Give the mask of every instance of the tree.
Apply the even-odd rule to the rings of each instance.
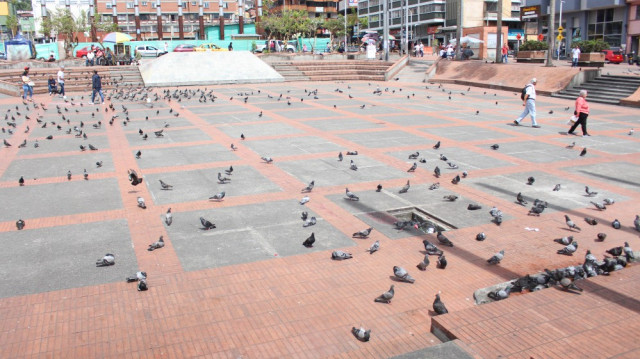
[[[16,34],[17,34],[19,22],[18,24],[18,18],[14,15],[9,15],[6,20],[6,25],[9,30],[10,30],[12,39]]]
[[[30,11],[32,10],[32,6],[31,1],[27,0],[11,0],[10,2],[15,10],[20,11]]]
[[[344,38],[345,34],[344,21],[344,16],[339,14],[337,18],[326,19],[324,22],[323,27],[330,32],[330,42],[333,43],[335,38]]]
[[[64,49],[67,57],[71,57],[73,49],[77,46],[78,42],[77,33],[79,33],[87,31],[87,16],[85,11],[81,11],[78,20],[74,18],[70,10],[65,8],[66,9],[58,9],[50,13],[50,31],[55,31],[60,37],[64,38]],[[43,33],[47,34],[44,30],[45,23],[43,20]]]

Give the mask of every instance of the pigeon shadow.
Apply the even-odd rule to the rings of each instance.
[[[552,287],[556,290],[563,292],[569,293],[577,295],[581,295],[582,293],[578,291],[571,290],[567,290],[557,286]]]
[[[400,279],[394,276],[389,276],[390,279],[395,282],[401,283],[414,284]]]

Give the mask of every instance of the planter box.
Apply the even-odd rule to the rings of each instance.
[[[519,51],[516,57],[517,62],[530,62],[543,63],[546,59],[546,50],[541,50],[543,51]]]
[[[579,59],[580,62],[604,62],[605,60],[605,54],[601,53],[581,53]]]

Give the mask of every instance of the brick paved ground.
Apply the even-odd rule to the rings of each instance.
[[[13,146],[0,149],[0,245],[5,249],[0,256],[0,357],[146,358],[237,357],[253,358],[390,357],[441,343],[431,332],[431,302],[438,291],[452,314],[440,319],[452,330],[494,331],[465,317],[465,313],[510,313],[541,298],[554,297],[550,310],[561,311],[564,296],[580,308],[578,312],[598,319],[622,309],[637,314],[636,301],[596,298],[606,304],[590,308],[591,288],[603,287],[619,297],[636,295],[628,291],[640,277],[636,269],[595,280],[580,297],[550,289],[475,308],[473,291],[544,269],[581,263],[587,248],[600,257],[609,248],[627,241],[637,249],[640,245],[632,221],[638,209],[640,135],[627,136],[628,129],[638,126],[637,109],[592,104],[591,138],[565,136],[569,102],[550,98],[538,99],[539,128],[509,126],[523,108],[514,93],[446,85],[392,82],[386,83],[291,83],[212,87],[217,100],[203,104],[196,98],[154,102],[154,107],[113,100],[117,112],[108,112],[73,93],[75,106],[47,96],[37,98],[49,111],[26,109],[17,99],[0,99],[0,111],[16,118],[15,135],[2,134]],[[459,228],[446,233],[456,246],[446,252],[450,265],[444,270],[434,269],[435,257],[425,273],[414,268],[424,255],[420,233],[394,230],[388,210],[415,207],[428,211]],[[527,355],[538,358],[558,356],[532,345],[513,352],[504,348],[513,338],[493,336],[489,341],[461,335],[480,356]],[[574,234],[581,247],[573,257],[559,256],[553,238],[568,235],[562,214],[569,213],[584,230]],[[526,216],[528,209],[513,202],[516,193],[549,201],[550,209],[538,218]],[[617,202],[603,212],[594,210],[584,192],[584,184]],[[584,343],[603,334],[591,329],[582,338],[574,332],[555,333],[554,342]],[[123,278],[143,269],[149,276],[149,292],[139,292]],[[416,279],[415,285],[391,281],[393,265],[404,266]],[[361,344],[349,332],[353,325],[372,329],[371,342]],[[395,283],[397,295],[389,306],[372,300]],[[116,266],[96,269],[93,262],[108,252],[116,254]],[[609,334],[638,332],[632,321],[606,327]],[[506,214],[501,227],[491,223],[488,209],[495,204]],[[308,205],[300,206],[301,190],[311,180],[317,180]],[[426,159],[413,174],[405,172],[414,161],[406,157],[417,150]],[[81,121],[85,123],[86,141],[63,132]],[[507,254],[500,266],[487,267],[485,260],[502,248]],[[318,225],[303,229],[299,214],[304,210],[317,217]],[[351,252],[355,258],[341,262],[330,261],[333,248]],[[142,185],[131,187],[126,172],[131,167],[146,179]],[[216,174],[233,165],[230,184],[218,185]],[[145,248],[162,234],[167,247],[150,253]],[[374,229],[369,239],[351,239],[351,234],[371,225]],[[203,232],[198,219],[201,215],[218,225],[214,230]],[[594,345],[593,357],[609,357],[608,345]],[[61,122],[55,106],[71,121],[58,131],[50,121]],[[300,243],[313,231],[318,242],[306,250]],[[358,203],[344,200],[345,186],[362,198]],[[451,178],[465,170],[470,175],[457,186],[450,183]],[[438,158],[442,153],[461,168],[452,171]],[[208,197],[225,189],[225,201],[209,202]],[[175,222],[167,228],[163,214],[171,207]],[[377,239],[381,250],[371,256],[365,250]],[[124,127],[121,103],[128,107],[130,122]],[[587,215],[602,223],[592,228],[582,221]],[[461,198],[454,203],[444,202],[442,196],[454,193]],[[160,190],[159,179],[176,186],[172,191]],[[338,163],[337,152],[359,151]],[[99,150],[81,152],[78,146],[92,143]],[[608,224],[617,217],[624,227],[614,231]],[[599,231],[609,233],[604,243],[593,241]],[[136,197],[145,197],[148,209],[137,208]],[[484,206],[479,212],[465,210],[470,202]],[[164,138],[155,138],[152,132],[166,125]],[[35,120],[39,113],[50,124],[44,129]],[[444,175],[436,180],[431,171],[438,164]],[[485,231],[488,240],[477,243],[475,233]],[[27,223],[20,233],[14,223],[20,217]],[[273,156],[274,164],[262,163],[260,156]],[[633,340],[624,344],[632,351],[640,348]],[[359,167],[357,172],[347,169],[352,158]],[[524,184],[532,174],[537,179],[533,187]],[[410,179],[409,193],[397,192]],[[583,146],[589,147],[587,157],[577,156]],[[18,187],[18,176],[25,176],[26,186]],[[564,186],[560,192],[550,191],[557,182]],[[443,143],[439,151],[430,148],[439,140]],[[111,127],[107,123],[115,113],[119,116]],[[89,181],[81,179],[84,168],[89,172]],[[317,89],[317,99],[304,91]],[[426,189],[439,180],[439,190]],[[137,129],[150,135],[144,142]],[[495,143],[501,144],[497,152],[488,147]],[[383,95],[372,95],[378,85]],[[375,193],[378,182],[385,190]],[[575,149],[564,148],[575,140]],[[17,149],[25,138],[28,146]]]

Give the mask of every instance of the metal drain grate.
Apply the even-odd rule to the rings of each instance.
[[[429,232],[430,227],[434,231],[441,231],[443,232],[448,230],[457,229],[457,227],[430,213],[429,213],[422,209],[417,207],[405,207],[396,209],[388,210],[387,213],[395,218],[400,222],[412,222],[411,228],[414,224],[418,224],[418,228],[424,232]]]

